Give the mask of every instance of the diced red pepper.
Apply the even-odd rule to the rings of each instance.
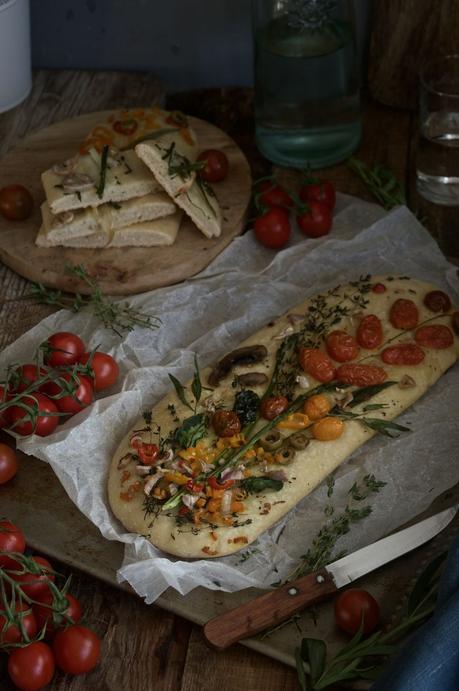
[[[202,483],[196,483],[192,480],[188,480],[186,484],[186,488],[190,491],[194,493],[200,493],[204,488],[204,484]]]
[[[183,506],[179,508],[178,514],[183,516],[188,514],[190,511],[190,510],[187,506]]]
[[[220,483],[215,476],[213,476],[209,478],[209,484],[212,489],[224,489],[224,490],[228,489],[234,484],[234,480],[227,480],[223,482]]]
[[[142,464],[147,465],[153,465],[159,455],[159,448],[156,444],[142,443],[137,449],[138,456]]]

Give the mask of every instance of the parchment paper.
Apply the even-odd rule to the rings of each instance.
[[[125,559],[117,578],[127,581],[150,604],[170,585],[184,595],[197,586],[233,591],[251,586],[266,587],[288,575],[327,519],[323,509],[330,503],[323,485],[302,501],[290,514],[245,550],[228,558],[187,561],[171,558],[150,545],[143,537],[127,533],[111,513],[106,500],[106,476],[110,460],[120,440],[144,410],[160,399],[170,387],[168,372],[185,382],[192,374],[195,351],[201,366],[209,365],[271,319],[312,295],[365,274],[390,273],[408,275],[431,281],[447,291],[458,305],[459,291],[458,270],[447,262],[432,239],[405,206],[385,215],[380,208],[340,194],[332,235],[316,240],[306,239],[296,230],[289,247],[277,253],[257,245],[251,232],[237,239],[202,273],[184,283],[130,298],[129,303],[162,319],[162,326],[155,332],[137,329],[121,341],[89,315],[61,311],[49,316],[0,354],[0,371],[13,362],[28,362],[38,345],[52,332],[61,330],[76,331],[88,345],[112,353],[121,364],[122,376],[118,385],[105,397],[58,428],[51,437],[18,439],[19,448],[49,463],[73,501],[107,538],[125,542]],[[371,500],[372,514],[356,525],[336,546],[337,551],[356,549],[377,539],[426,509],[435,497],[459,481],[457,405],[459,398],[459,370],[456,365],[422,399],[398,420],[414,430],[392,441],[379,436],[362,446],[337,472],[332,501],[336,515],[345,507],[348,491],[354,481],[369,473],[388,484]]]

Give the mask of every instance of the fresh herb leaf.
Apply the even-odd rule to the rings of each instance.
[[[109,147],[108,145],[104,145],[102,150],[101,157],[100,173],[99,182],[97,188],[97,194],[99,198],[102,198],[104,192],[106,180],[107,162]]]
[[[249,493],[261,493],[265,491],[280,491],[284,485],[283,481],[274,479],[266,476],[261,476],[255,477],[255,476],[244,479],[241,483],[242,488],[246,490]]]
[[[331,474],[326,478],[327,490],[327,497],[329,498],[333,495],[335,483],[335,478],[333,474]]]
[[[350,407],[354,407],[359,404],[368,400],[382,391],[398,382],[391,380],[391,381],[387,381],[381,384],[366,386],[352,392],[353,393],[353,397],[352,401],[348,404]]]
[[[355,158],[348,159],[348,165],[351,170],[360,176],[367,188],[379,202],[385,210],[389,210],[397,206],[406,204],[406,198],[403,185],[399,182],[392,171],[387,167],[381,164],[376,164],[373,168],[369,168],[364,162]]]
[[[304,638],[301,643],[301,657],[308,665],[309,663],[310,674],[313,684],[321,677],[324,671],[326,660],[326,645],[324,641],[318,639],[308,638]]]
[[[195,400],[196,407],[201,397],[202,390],[202,386],[196,353],[194,359],[194,363],[195,367],[193,380],[191,386],[191,390]]]
[[[206,415],[201,413],[202,414],[197,414],[185,419],[180,427],[177,428],[174,433],[173,440],[174,445],[179,448],[184,448],[195,447],[198,441],[204,437],[207,431],[208,425],[208,420]]]
[[[423,571],[419,577],[410,595],[407,607],[409,615],[410,613],[411,615],[422,602],[428,593],[438,585],[439,570],[446,558],[446,553],[442,553],[431,562],[428,565]]]
[[[368,498],[372,493],[379,493],[380,489],[386,485],[387,483],[383,481],[378,481],[373,474],[364,476],[364,477],[360,486],[356,481],[352,486],[348,492],[354,501],[362,501]]]
[[[169,373],[168,375],[170,380],[174,386],[175,390],[180,401],[187,407],[191,410],[193,410],[193,408],[186,398],[185,391],[185,387],[181,383],[176,377]]]
[[[392,438],[398,436],[391,433],[392,431],[407,432],[411,431],[410,428],[403,426],[393,422],[377,418],[372,418],[362,417],[358,420],[367,427],[385,436]]]

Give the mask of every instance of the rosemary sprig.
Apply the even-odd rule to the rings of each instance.
[[[387,211],[397,206],[406,204],[406,198],[403,186],[397,179],[391,170],[382,164],[376,164],[373,168],[369,168],[363,161],[351,157],[348,161],[348,165],[352,171],[358,174],[368,189],[383,207]]]
[[[102,199],[104,191],[106,180],[107,162],[109,147],[108,145],[104,145],[102,151],[101,156],[100,173],[99,182],[97,188],[97,196]]]
[[[104,327],[109,329],[121,337],[124,332],[129,332],[138,327],[152,330],[160,326],[160,318],[143,313],[130,306],[127,302],[123,303],[115,303],[108,300],[103,294],[98,283],[89,276],[83,265],[66,264],[66,270],[82,280],[91,290],[91,294],[88,296],[77,293],[73,296],[68,295],[58,290],[52,290],[39,283],[32,283],[31,292],[24,297],[32,298],[41,304],[64,308],[76,313],[84,309],[92,311],[101,321]]]

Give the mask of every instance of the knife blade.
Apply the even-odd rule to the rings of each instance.
[[[238,607],[215,617],[207,622],[204,627],[204,634],[207,641],[211,646],[219,650],[223,650],[239,640],[252,636],[287,619],[299,610],[314,604],[336,594],[339,589],[366,574],[424,544],[441,532],[452,520],[457,512],[459,505],[456,505],[395,533],[383,538],[336,561],[317,571],[285,584]]]

